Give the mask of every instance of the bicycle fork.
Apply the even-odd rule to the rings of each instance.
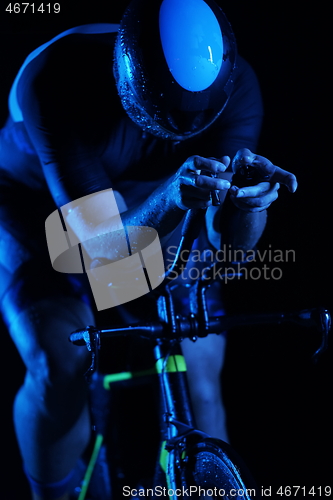
[[[186,374],[186,365],[185,360],[178,343],[172,349],[172,355],[170,352],[170,343],[161,341],[156,345],[154,350],[156,362],[156,368],[159,378],[161,398],[162,432],[162,441],[160,455],[159,465],[164,473],[168,490],[168,495],[170,500],[178,500],[180,496],[175,493],[182,486],[181,481],[181,471],[182,463],[186,458],[186,443],[188,438],[196,435],[199,437],[208,437],[208,435],[196,429],[194,417],[191,405]]]

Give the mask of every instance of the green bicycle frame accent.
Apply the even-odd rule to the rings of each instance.
[[[168,491],[172,489],[172,486],[168,470],[169,466],[170,455],[169,451],[165,448],[166,444],[166,440],[161,443],[161,448],[159,460],[159,464],[164,474],[165,474]],[[185,458],[185,452],[182,453],[182,458]],[[172,500],[172,497],[169,496],[169,499]]]
[[[173,422],[177,421],[191,428],[195,428],[193,414],[191,408],[188,390],[186,374],[186,364],[179,345],[177,347],[178,353],[170,354],[170,348],[167,343],[160,342],[154,349],[156,365],[159,375],[162,396],[161,401],[162,406],[161,411],[167,418],[162,425],[164,428],[163,434],[167,436],[167,440],[177,436],[178,430]],[[170,493],[176,489],[175,449],[166,449],[166,442],[162,442],[161,446],[159,462],[161,468],[164,474],[168,490],[169,500],[176,500],[175,495]],[[181,405],[176,403],[182,401]]]
[[[109,390],[110,388],[110,384],[121,381],[123,381],[144,376],[151,375],[161,374],[162,372],[166,372],[170,373],[175,372],[187,372],[184,356],[179,354],[175,354],[168,357],[166,363],[164,358],[158,359],[154,367],[150,369],[134,372],[122,372],[113,374],[105,375],[103,379],[103,385],[104,389]]]
[[[93,451],[84,477],[82,485],[80,494],[79,495],[78,500],[85,500],[88,489],[93,472],[97,459],[99,453],[103,442],[104,438],[101,434],[97,434]]]
[[[164,474],[165,474],[168,491],[170,490],[172,485],[171,484],[170,477],[168,472],[170,453],[165,449],[166,441],[161,442],[161,448],[159,462],[161,468]],[[172,499],[169,495],[169,500],[173,500]]]
[[[183,355],[179,354],[175,354],[167,357],[158,359],[154,367],[150,369],[133,372],[123,372],[105,375],[103,378],[103,387],[105,390],[109,390],[112,383],[128,380],[145,376],[166,373],[186,372],[186,363]],[[94,469],[104,438],[103,434],[97,434],[92,454],[82,483],[81,490],[78,500],[85,500],[86,496]],[[165,448],[165,442],[163,442],[161,447],[160,462],[161,467],[166,476],[166,479],[169,489],[170,485],[170,481],[168,471],[169,452]]]

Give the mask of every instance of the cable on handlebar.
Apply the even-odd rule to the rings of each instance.
[[[165,275],[164,285],[165,285],[172,280],[171,275],[178,276],[184,268],[184,263],[182,256],[185,252],[189,255],[195,240],[198,237],[204,221],[207,210],[207,208],[203,209],[189,209],[185,216],[181,232],[181,238],[177,250],[174,262],[168,270]]]

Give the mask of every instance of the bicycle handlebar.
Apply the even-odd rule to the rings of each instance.
[[[314,308],[289,313],[281,312],[275,313],[239,314],[230,316],[209,317],[204,313],[204,325],[196,315],[192,314],[187,318],[171,315],[168,321],[158,321],[139,325],[115,327],[111,329],[100,330],[92,326],[88,326],[84,329],[77,330],[70,335],[69,340],[76,345],[86,345],[95,357],[102,337],[110,337],[135,334],[144,337],[156,340],[181,340],[186,337],[194,340],[198,337],[203,337],[213,333],[218,334],[236,327],[270,324],[294,323],[304,327],[314,327],[322,333],[322,341],[320,346],[313,355],[313,360],[317,361],[318,357],[328,348],[328,334],[331,327],[331,317],[329,311],[323,308]],[[190,209],[186,213],[182,228],[181,238],[173,264],[166,274],[163,288],[166,289],[176,268],[183,265],[181,254],[184,249],[191,250],[194,241],[198,236],[204,220],[207,209]]]
[[[322,333],[322,341],[320,346],[312,356],[316,362],[318,358],[327,348],[328,344],[328,333],[331,327],[331,316],[328,310],[321,308],[314,308],[288,313],[282,312],[257,314],[229,315],[214,317],[209,317],[208,327],[205,331],[205,336],[213,333],[218,334],[236,327],[271,324],[293,323],[305,327],[314,327]],[[89,326],[84,329],[77,330],[70,335],[69,340],[76,345],[86,345],[88,350],[92,350],[92,344],[100,342],[101,338],[129,335],[139,335],[143,337],[155,340],[181,340],[185,338],[194,338],[202,336],[199,330],[199,323],[195,315],[192,314],[186,318],[177,316],[176,321],[176,330],[171,332],[168,323],[154,322],[123,327],[123,326],[100,330],[93,326]]]

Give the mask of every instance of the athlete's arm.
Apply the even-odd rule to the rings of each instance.
[[[116,215],[112,217],[105,218],[105,208],[108,202],[109,193],[107,191],[90,197],[74,208],[70,208],[65,215],[67,222],[80,240],[85,242],[85,247],[91,259],[100,258],[115,259],[124,248],[123,227],[131,227],[132,240],[136,241],[140,246],[140,239],[146,237],[139,227],[148,226],[157,230],[160,238],[167,237],[178,225],[189,208],[206,208],[212,204],[210,193],[214,189],[223,192],[230,188],[230,183],[218,177],[214,178],[207,175],[200,175],[202,170],[207,170],[216,175],[225,171],[226,165],[222,162],[193,155],[167,181],[163,183],[139,206],[121,213],[121,218]]]
[[[249,162],[255,161],[258,168],[261,166],[271,171],[275,169],[276,176],[270,175],[269,182],[261,183],[254,187],[241,190],[233,186],[221,208],[211,207],[207,213],[207,231],[210,242],[218,249],[222,243],[236,249],[251,250],[257,243],[265,228],[267,216],[267,209],[277,197],[280,184],[286,184],[290,191],[294,191],[297,184],[293,175],[276,167],[267,159],[254,154],[256,152],[263,119],[263,105],[259,85],[255,73],[246,61],[239,57],[238,66],[234,80],[234,89],[226,108],[211,129],[207,133],[206,146],[210,150],[209,154],[219,158],[223,155],[227,155],[232,159],[236,157],[246,157]],[[231,181],[232,175],[230,165],[228,171],[223,174]],[[267,171],[264,175],[269,175]]]

